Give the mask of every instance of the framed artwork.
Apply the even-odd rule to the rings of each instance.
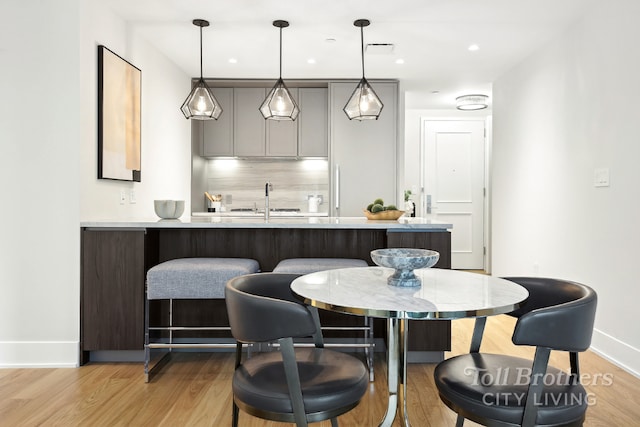
[[[141,182],[141,70],[119,56],[101,44],[98,48],[98,179],[105,179]]]

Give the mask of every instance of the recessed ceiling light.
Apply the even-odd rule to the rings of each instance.
[[[236,58],[231,58],[227,61],[230,63],[234,64],[238,62]]]
[[[405,63],[404,59],[399,58],[400,59],[398,59],[394,62],[397,64],[403,64]]]
[[[336,42],[336,39],[334,38],[327,38],[325,41],[328,43],[332,43]]]
[[[432,90],[431,93],[433,94],[437,94],[441,92],[438,90]]]
[[[479,46],[477,44],[473,44],[468,47],[469,52],[470,51],[477,51],[479,50]]]
[[[317,61],[313,58],[309,58],[307,61],[308,64],[315,64],[316,62]]]

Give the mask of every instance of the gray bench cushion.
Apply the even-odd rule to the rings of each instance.
[[[166,261],[151,268],[147,273],[147,296],[148,300],[159,299],[223,299],[226,282],[230,279],[237,276],[260,272],[257,260],[238,258],[183,258]]]
[[[367,267],[367,262],[360,259],[338,258],[293,258],[280,261],[273,271],[280,273],[284,273],[307,274],[319,271],[343,268],[356,267]]]

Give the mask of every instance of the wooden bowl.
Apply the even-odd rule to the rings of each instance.
[[[389,210],[373,213],[365,209],[363,211],[367,219],[372,220],[396,220],[401,217],[405,212],[401,210]]]

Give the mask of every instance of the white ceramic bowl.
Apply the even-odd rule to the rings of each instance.
[[[185,204],[184,200],[154,200],[154,209],[157,216],[163,219],[176,219],[180,217],[183,213]]]

